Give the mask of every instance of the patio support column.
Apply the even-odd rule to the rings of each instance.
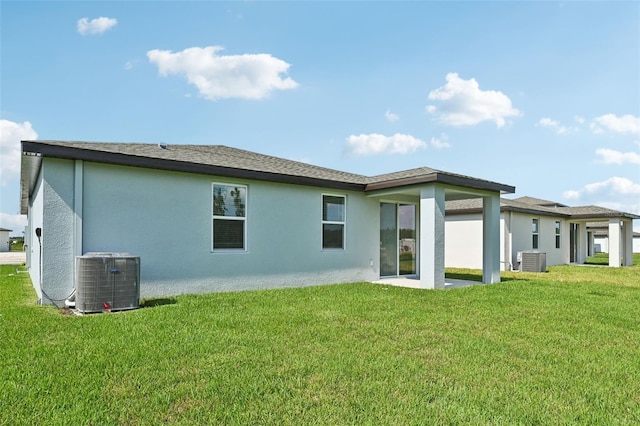
[[[587,232],[586,223],[579,223],[577,226],[577,234],[578,232],[577,241],[577,251],[576,264],[586,264],[588,237]]]
[[[443,187],[433,184],[420,189],[420,262],[419,266],[420,274],[420,287],[431,289],[442,289],[445,285],[444,257],[445,243],[445,195]]]
[[[500,282],[500,199],[498,193],[493,195],[483,197],[483,283],[496,283]]]
[[[632,221],[628,220],[625,220],[623,230],[623,239],[624,243],[623,245],[624,249],[623,250],[624,266],[629,266],[633,265],[633,230]]]
[[[621,232],[620,219],[616,218],[609,219],[609,228],[608,232],[609,242],[609,266],[614,267],[621,267],[620,257],[621,259],[621,254],[620,250],[621,246]]]

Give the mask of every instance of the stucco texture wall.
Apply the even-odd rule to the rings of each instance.
[[[83,252],[126,252],[141,257],[141,297],[147,297],[179,294],[323,284],[377,279],[379,204],[359,193],[334,191],[328,193],[347,196],[346,250],[325,251],[321,249],[322,188],[231,179],[201,175],[84,162],[83,235]],[[212,252],[212,182],[247,185],[247,251]]]
[[[524,251],[533,250],[532,227],[532,221],[534,218],[539,219],[539,243],[537,251],[546,253],[546,262],[547,266],[569,263],[569,225],[563,220],[555,217],[543,216],[535,216],[526,214],[512,213],[511,224],[513,252],[513,262],[516,261],[517,252]],[[560,248],[555,248],[555,222],[560,220],[561,230],[561,239]]]
[[[29,241],[29,260],[30,274],[35,288],[42,303],[47,304],[54,302],[62,303],[70,295],[74,288],[73,219],[73,205],[74,165],[73,161],[47,158],[42,162],[41,177],[30,201],[28,230],[30,234]],[[42,232],[40,239],[36,235],[36,228],[41,228]]]
[[[483,263],[483,257],[482,253],[483,245],[483,238],[482,217],[478,214],[467,214],[463,215],[451,215],[445,217],[445,267],[463,268],[482,269]]]

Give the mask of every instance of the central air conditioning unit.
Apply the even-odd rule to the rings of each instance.
[[[88,253],[84,255],[76,257],[76,294],[75,306],[78,311],[86,313],[135,309],[139,307],[140,291],[140,258],[126,253]]]
[[[520,271],[525,272],[546,272],[546,253],[534,251],[522,251],[521,254],[521,260],[519,266]]]

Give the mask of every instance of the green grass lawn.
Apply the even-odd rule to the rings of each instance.
[[[640,425],[640,261],[635,266],[616,269],[591,266],[552,266],[547,274],[503,273],[503,283],[437,291],[416,290],[363,283],[292,289],[217,294],[150,300],[140,310],[82,316],[64,315],[54,308],[38,307],[27,274],[15,274],[15,267],[0,267],[0,425],[116,424],[121,425],[160,424],[374,424],[545,424]],[[480,271],[450,270],[449,274],[480,278]]]

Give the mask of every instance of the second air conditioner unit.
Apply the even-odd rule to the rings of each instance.
[[[523,251],[521,254],[520,271],[527,272],[546,272],[546,253],[534,251]]]

